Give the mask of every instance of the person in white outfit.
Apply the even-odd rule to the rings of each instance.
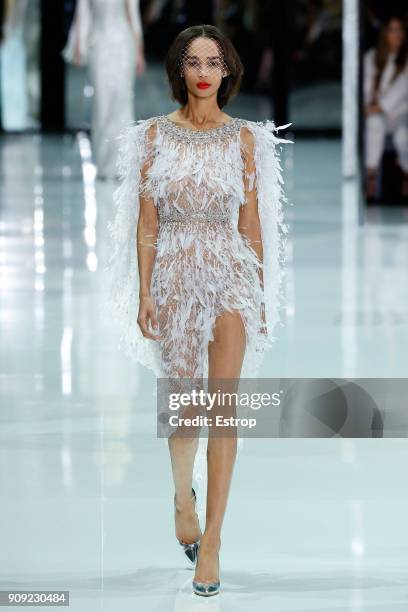
[[[134,96],[135,76],[143,73],[145,69],[142,28],[139,7],[139,0],[78,0],[67,43],[63,51],[65,60],[79,66],[88,65],[90,78],[94,93],[92,109],[91,137],[93,160],[97,168],[97,177],[101,179],[114,178],[116,174],[116,160],[118,152],[118,136],[123,126],[134,120]]]
[[[391,134],[396,151],[397,161],[403,173],[402,193],[404,197],[408,196],[408,50],[406,30],[401,19],[392,16],[381,29],[378,43],[376,48],[369,49],[364,56],[364,79],[363,84],[365,115],[365,157],[366,179],[366,194],[368,198],[375,198],[377,194],[377,176],[387,134]]]

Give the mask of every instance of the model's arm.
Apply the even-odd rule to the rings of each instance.
[[[150,320],[153,327],[157,327],[157,322],[155,305],[150,290],[153,267],[156,255],[158,228],[158,218],[157,211],[152,197],[143,188],[151,162],[151,147],[155,137],[156,125],[152,124],[147,131],[147,141],[148,151],[141,169],[141,187],[139,195],[140,207],[139,217],[137,225],[137,252],[139,275],[139,313],[137,321],[144,336],[153,339],[157,339],[158,335],[152,335],[149,330],[148,325]]]
[[[254,250],[260,262],[263,263],[263,249],[261,227],[258,209],[258,202],[256,186],[255,143],[254,135],[248,128],[244,127],[241,130],[241,141],[243,145],[244,176],[245,204],[239,208],[238,227],[239,232],[249,241],[250,247]],[[264,288],[263,277],[263,271],[261,266],[258,271],[261,287]],[[265,322],[265,314],[263,309],[262,314],[263,322]]]
[[[89,26],[86,22],[90,17],[91,9],[89,0],[78,0],[76,4],[74,16],[73,25],[76,31],[76,56],[79,63],[80,54],[82,50],[83,36],[85,29]]]
[[[241,206],[239,211],[238,226],[240,233],[246,236],[257,255],[261,264],[263,260],[263,252],[260,221],[258,211],[257,193],[255,184],[256,170],[254,156],[254,137],[248,128],[244,127],[241,130],[241,139],[245,147],[244,162],[244,178],[245,200],[245,205]],[[263,279],[261,274],[260,279],[263,287]]]
[[[143,33],[141,20],[140,13],[140,5],[139,0],[125,0],[126,4],[126,8],[129,22],[134,36],[137,48],[139,52],[143,52]]]

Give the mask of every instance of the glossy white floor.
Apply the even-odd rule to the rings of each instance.
[[[106,256],[106,222],[111,210],[112,183],[92,183],[92,168],[81,163],[78,142],[69,138],[8,137],[1,142],[1,589],[65,589],[70,591],[70,609],[89,612],[96,610],[406,611],[408,608],[408,497],[406,491],[407,440],[387,437],[384,439],[282,438],[245,440],[238,457],[221,541],[221,595],[206,600],[191,594],[192,570],[186,564],[173,532],[172,481],[168,451],[163,439],[156,439],[155,379],[151,373],[130,363],[116,349],[115,333],[100,323],[100,261]],[[351,219],[355,187],[340,180],[340,142],[320,140],[286,145],[285,170],[289,198],[295,205],[287,211],[291,227],[291,264],[286,278],[290,304],[275,352],[269,356],[262,375],[275,377],[403,377],[407,375],[408,301],[408,214],[400,209],[393,216],[371,211],[368,225],[358,228]],[[198,493],[201,519],[204,518],[205,488],[201,482]],[[87,159],[86,140],[82,141],[82,161]]]

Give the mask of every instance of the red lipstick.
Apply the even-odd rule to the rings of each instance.
[[[209,85],[211,84],[204,82],[199,82],[198,84],[197,82],[197,87],[201,89],[205,89],[211,86]]]

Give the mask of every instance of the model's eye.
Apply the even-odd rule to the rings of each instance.
[[[210,63],[210,67],[215,68],[219,68],[221,67],[221,63],[220,60],[211,60]]]
[[[189,67],[196,67],[198,65],[198,61],[193,59],[189,59],[191,60],[186,60],[186,65]]]

